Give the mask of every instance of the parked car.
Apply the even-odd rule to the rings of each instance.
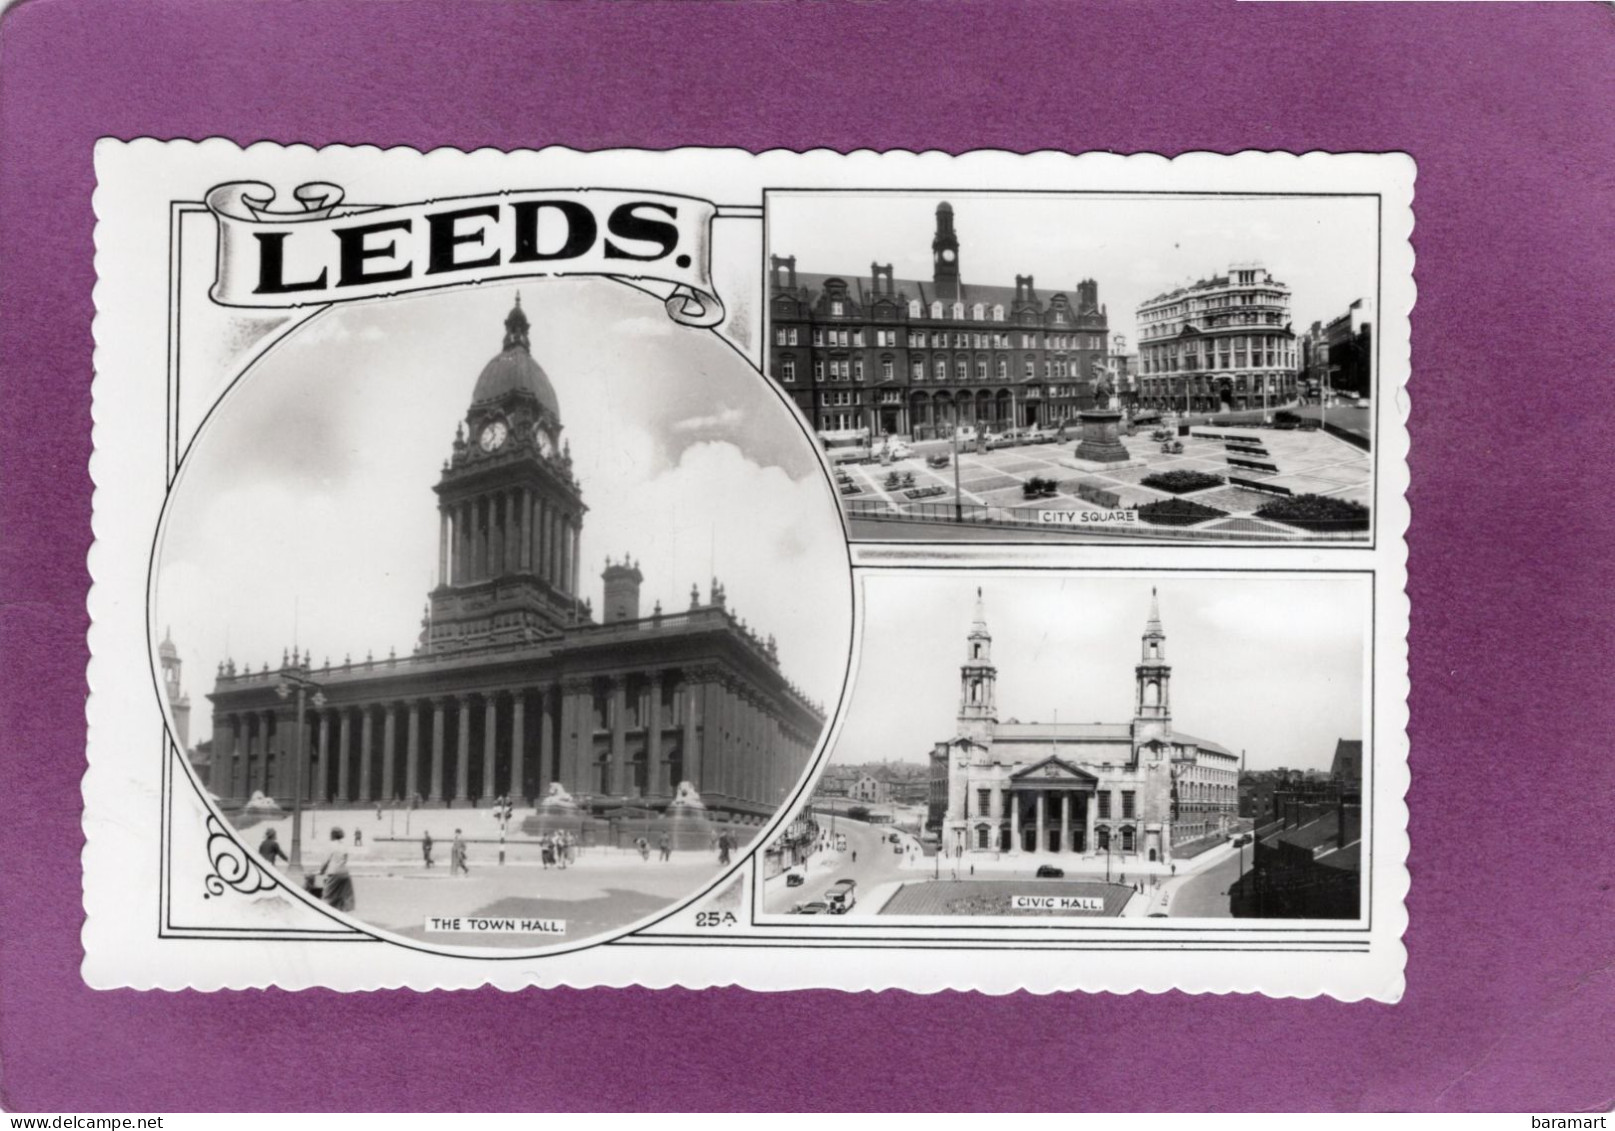
[[[1045,864],[1038,867],[1036,874],[1036,878],[1046,878],[1057,879],[1064,878],[1065,873],[1062,868],[1053,865]]]
[[[885,446],[886,454],[893,460],[910,458],[913,453],[911,448],[905,443],[898,441],[892,441]]]
[[[856,881],[851,879],[841,879],[834,884],[825,892],[825,900],[830,914],[844,914],[856,904]]]
[[[798,903],[792,907],[792,913],[797,914],[812,915],[829,913],[829,905],[823,901],[810,901],[803,903]]]
[[[805,876],[800,871],[791,871],[786,873],[786,878],[785,882],[787,887],[796,887],[803,886],[805,882]]]

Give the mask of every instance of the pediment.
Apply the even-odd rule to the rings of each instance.
[[[1066,782],[1070,783],[1097,784],[1098,780],[1096,776],[1057,756],[1050,756],[1024,767],[1010,775],[1011,782]]]

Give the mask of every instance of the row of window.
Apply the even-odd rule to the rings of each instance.
[[[1108,819],[1112,818],[1113,792],[1108,790],[1097,792],[1097,819]],[[1121,818],[1126,819],[1135,818],[1136,792],[1131,790],[1120,791],[1121,801]],[[982,814],[991,812],[991,802],[993,790],[989,788],[978,788],[977,813]]]
[[[984,382],[992,379],[1007,381],[1010,375],[1009,360],[1001,357],[990,367],[986,358],[976,358],[973,366],[968,358],[959,358],[951,365],[947,359],[937,357],[928,369],[924,358],[911,358],[909,376],[913,382],[926,382],[929,372],[937,382],[974,380]],[[812,369],[815,382],[834,381],[862,382],[867,377],[864,358],[813,359]],[[1054,359],[1042,361],[1041,374],[1043,380],[1061,380],[1083,377],[1080,363],[1073,359]],[[798,360],[790,355],[777,359],[777,376],[782,383],[794,384],[798,377]],[[882,357],[878,362],[880,379],[889,382],[895,375],[895,361],[889,357]],[[1037,363],[1029,357],[1023,361],[1021,377],[1028,380],[1038,379]]]
[[[909,317],[916,318],[928,316],[934,319],[950,318],[960,320],[984,321],[990,319],[995,322],[1006,321],[1006,308],[1001,304],[994,304],[990,308],[981,303],[972,304],[968,307],[962,302],[956,301],[946,306],[941,300],[933,300],[927,308],[919,299],[911,299],[908,304]],[[832,299],[829,304],[831,317],[844,317],[849,315],[848,305],[843,299]],[[1065,324],[1066,318],[1064,310],[1055,309],[1052,315],[1055,324]]]
[[[1104,350],[1107,343],[1103,334],[975,333],[913,330],[906,335],[908,348],[947,348],[1004,349],[1017,348],[1028,349],[1075,349]],[[864,328],[846,329],[811,327],[810,342],[815,347],[864,348],[868,343]],[[782,326],[775,329],[775,346],[797,346],[801,344],[800,326]],[[895,329],[875,328],[873,345],[878,348],[895,348],[898,344],[898,333]]]

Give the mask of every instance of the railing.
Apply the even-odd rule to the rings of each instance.
[[[1159,526],[1142,522],[1133,526],[1077,526],[1042,521],[1041,514],[1053,508],[991,506],[980,504],[941,502],[894,502],[881,499],[842,499],[848,518],[899,523],[941,523],[1003,528],[1011,530],[1026,529],[1109,538],[1196,542],[1215,541],[1260,542],[1367,542],[1368,531],[1347,529],[1319,532],[1300,530],[1227,531],[1190,527]],[[1262,519],[1262,524],[1277,527],[1277,521]],[[1206,522],[1226,521],[1220,517]]]

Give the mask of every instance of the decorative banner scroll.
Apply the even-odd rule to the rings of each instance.
[[[209,297],[225,306],[287,308],[372,298],[478,282],[539,276],[594,275],[624,280],[661,297],[671,318],[684,326],[711,327],[723,321],[724,309],[710,282],[710,225],[717,206],[695,197],[614,190],[513,191],[381,207],[343,206],[343,188],[320,182],[301,185],[291,194],[303,211],[270,211],[276,190],[258,182],[234,182],[213,187],[205,198],[219,228],[217,277]]]

